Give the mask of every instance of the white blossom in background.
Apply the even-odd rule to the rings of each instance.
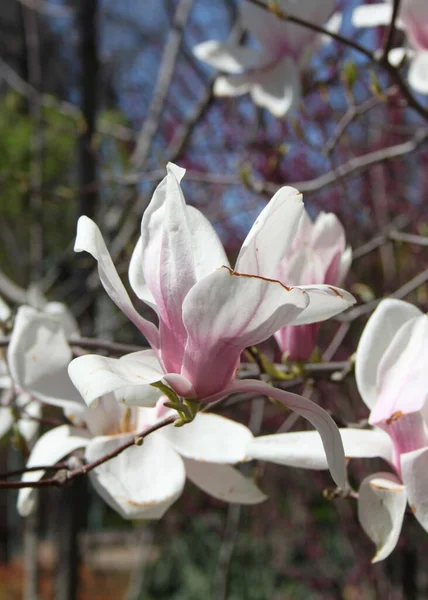
[[[246,461],[246,449],[252,437],[250,430],[245,426],[215,414],[199,413],[191,423],[181,428],[168,425],[149,435],[141,446],[132,446],[114,458],[97,467],[89,473],[90,480],[101,497],[125,519],[159,519],[181,494],[187,478],[204,491],[218,499],[233,503],[254,504],[264,501],[266,497],[251,479],[243,475],[231,465]],[[71,452],[80,448],[85,450],[85,458],[89,463],[114,450],[130,438],[175,412],[163,406],[163,399],[159,400],[156,408],[127,407],[118,403],[113,394],[101,398],[96,407],[87,409],[84,418],[87,430],[64,425],[51,430],[38,439],[26,466],[52,465],[61,460]],[[20,489],[18,500],[18,510],[22,516],[27,516],[34,509],[33,488]],[[23,481],[39,481],[45,471],[25,472]]]
[[[391,63],[398,65],[406,54],[410,60],[408,76],[409,83],[414,90],[422,94],[428,94],[428,2],[424,0],[401,0],[400,8],[396,26],[404,30],[409,44],[410,48],[396,48],[391,51],[389,58]],[[385,3],[358,6],[353,13],[352,22],[357,27],[374,27],[382,25],[387,25],[391,22],[393,5],[392,0],[385,0]]]
[[[197,45],[193,51],[196,57],[226,74],[217,76],[214,87],[215,96],[238,96],[249,93],[255,104],[268,110],[277,117],[281,117],[299,104],[301,95],[300,73],[307,68],[312,54],[321,36],[312,30],[280,19],[271,12],[244,0],[240,5],[241,22],[243,26],[259,43],[258,48],[211,40]],[[278,0],[277,5],[280,11],[305,20],[318,25],[324,25],[333,14],[336,0]],[[338,19],[334,18],[334,27],[338,26]]]
[[[289,250],[280,263],[277,270],[276,278],[294,286],[309,285],[319,283],[335,286],[342,284],[349,270],[352,260],[352,250],[346,243],[344,228],[336,216],[332,213],[321,212],[313,222],[305,210],[301,217],[297,233]],[[298,326],[286,326],[275,333],[275,337],[283,354],[294,360],[305,361],[310,358],[316,345],[319,327],[318,323]]]
[[[240,391],[253,392],[270,396],[307,418],[318,430],[325,446],[333,476],[339,485],[344,483],[345,470],[342,444],[334,422],[325,411],[306,398],[275,388],[256,380],[239,381],[235,379],[241,355],[245,348],[265,340],[286,324],[305,324],[327,319],[354,304],[354,297],[343,290],[326,285],[308,285],[296,288],[288,287],[276,279],[277,268],[292,243],[303,209],[302,197],[294,188],[281,188],[262,211],[243,244],[234,271],[229,265],[223,246],[211,225],[197,209],[186,205],[180,186],[184,170],[168,164],[167,175],[157,188],[142,220],[141,235],[131,259],[129,274],[131,285],[137,296],[158,312],[159,328],[139,315],[135,309],[118,275],[96,223],[84,216],[79,221],[75,249],[88,251],[96,258],[101,281],[111,298],[144,334],[153,349],[127,355],[119,359],[88,355],[75,358],[68,368],[71,378],[88,405],[107,393],[116,392],[121,400],[130,405],[154,406],[154,382],[164,381],[178,396],[208,403]]]
[[[376,473],[363,480],[359,491],[358,508],[359,520],[364,530],[376,545],[375,563],[385,559],[395,548],[401,529],[407,502],[423,529],[428,530],[428,422],[427,418],[428,382],[428,316],[411,304],[400,300],[386,299],[381,302],[369,320],[359,342],[355,364],[357,385],[362,398],[371,411],[369,421],[373,429],[340,429],[346,458],[382,457],[393,471]],[[325,453],[318,437],[312,432],[293,432],[256,438],[249,443],[248,456],[300,468],[327,469]]]

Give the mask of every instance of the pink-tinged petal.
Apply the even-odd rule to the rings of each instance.
[[[410,303],[394,299],[384,299],[378,306],[368,321],[360,339],[357,350],[355,368],[356,381],[358,389],[364,402],[369,408],[373,408],[377,399],[376,381],[379,364],[386,350],[400,327],[409,320],[422,314],[417,308]]]
[[[290,54],[295,56],[302,52],[305,48],[317,35],[307,28],[298,26],[280,19],[270,12],[246,1],[241,4],[241,16],[243,24],[260,42],[274,56]],[[291,3],[286,0],[280,0],[278,6],[280,10],[316,24],[323,24],[332,16],[335,6],[334,0],[325,0],[321,2],[313,2],[313,0],[303,0]]]
[[[287,57],[269,67],[261,69],[253,74],[253,79],[250,93],[255,104],[270,111],[275,117],[279,118],[283,117],[291,110],[297,108],[301,98],[301,92],[300,73],[293,58]]]
[[[217,77],[214,83],[214,95],[217,97],[233,97],[240,96],[249,92],[251,76],[246,74],[245,75],[227,76],[221,76]]]
[[[180,396],[187,398],[195,398],[197,395],[193,386],[188,379],[181,375],[173,373],[163,375],[163,380]]]
[[[326,454],[331,475],[338,486],[344,488],[346,483],[345,455],[342,440],[338,429],[333,420],[326,411],[310,400],[299,395],[272,387],[264,382],[255,380],[244,380],[240,381],[236,380],[227,386],[223,391],[206,398],[205,402],[212,402],[233,393],[242,392],[252,392],[265,395],[271,397],[285,406],[307,419],[318,431],[321,437],[324,449]]]
[[[306,305],[307,299],[304,293],[298,289],[287,289],[278,282],[254,276],[245,276],[223,268],[202,279],[189,293],[183,305],[183,318],[188,334],[188,340],[184,357],[182,374],[192,383],[197,394],[201,399],[222,389],[233,377],[238,364],[240,355],[246,347],[257,344],[268,338],[283,325],[295,318]]]
[[[374,424],[399,420],[405,415],[421,412],[428,397],[428,315],[423,315],[415,317],[404,323],[393,338],[380,361],[377,373],[376,387],[378,394],[377,400],[370,416],[370,422]]]
[[[67,338],[69,339],[80,335],[78,325],[76,320],[70,311],[65,304],[58,302],[48,302],[43,308],[43,312],[54,316],[59,322]]]
[[[258,216],[243,244],[236,262],[235,270],[242,273],[274,278],[279,264],[291,245],[302,214],[304,209],[301,194],[293,187],[282,187],[274,196]]]
[[[324,283],[326,263],[323,263],[319,256],[315,254],[313,250],[308,247],[292,250],[287,257],[284,258],[277,270],[277,278],[286,285],[293,286],[308,285]]]
[[[250,443],[247,449],[248,458],[263,460],[293,467],[319,470],[328,469],[328,463],[320,435],[315,431],[305,431],[266,435],[254,438]],[[393,450],[392,443],[388,435],[381,430],[377,431],[347,428],[339,430],[343,442],[346,459],[357,458],[366,458],[381,457],[392,463]]]
[[[222,266],[229,266],[229,262],[222,243],[214,229],[206,217],[198,210],[191,206],[187,206],[187,216],[190,229],[193,250],[194,262],[197,280],[201,279]]]
[[[186,341],[186,333],[182,320],[182,304],[187,294],[196,282],[196,273],[193,255],[192,240],[184,197],[180,186],[178,174],[174,165],[167,165],[167,175],[157,188],[149,205],[144,213],[141,226],[142,254],[144,277],[157,305],[159,316],[160,343],[162,350],[162,360],[167,372],[180,373],[182,358]]]
[[[41,312],[26,306],[21,306],[18,310],[7,353],[7,358],[11,376],[17,385],[23,390],[34,396],[41,401],[56,406],[74,408],[83,405],[82,399],[78,392],[73,385],[67,373],[67,367],[72,358],[72,353],[67,341],[65,333],[61,323],[54,315]]]
[[[314,323],[322,322],[342,312],[357,302],[353,295],[343,289],[327,285],[300,285],[299,289],[303,290],[309,297],[309,306],[293,320],[291,324],[296,325],[304,325]]]
[[[376,545],[376,553],[371,563],[378,562],[388,557],[395,548],[401,531],[407,500],[405,487],[400,482],[396,476],[390,473],[382,472],[370,476],[364,479],[359,490],[358,509],[358,517],[361,525],[365,532]]]
[[[352,16],[352,24],[356,27],[374,27],[383,25],[387,25],[390,23],[392,15],[392,3],[388,3],[384,2],[383,4],[376,4],[360,6],[354,9]]]
[[[128,273],[128,276],[131,287],[138,298],[144,302],[156,312],[157,312],[157,308],[156,303],[148,287],[143,274],[142,242],[141,237],[138,240],[131,257]]]
[[[223,464],[205,463],[185,458],[184,461],[186,472],[188,479],[205,492],[215,498],[226,502],[251,505],[260,503],[266,500],[267,496],[261,491],[251,478],[246,477],[233,467]]]
[[[344,229],[337,216],[333,213],[329,213],[321,212],[315,220],[312,235],[312,248],[317,252],[322,253],[326,260],[326,262],[330,262],[332,256],[338,249],[344,252],[345,246],[345,234]]]
[[[90,434],[84,430],[75,428],[67,425],[62,426],[52,429],[43,435],[35,444],[26,465],[27,467],[48,466],[54,465],[75,450],[86,447],[90,438]],[[33,488],[23,488],[19,490],[17,507],[18,511],[21,516],[27,516],[34,510],[34,499]],[[27,482],[38,482],[45,474],[44,470],[25,472],[22,477],[22,481]]]
[[[121,453],[116,457],[95,468],[90,474],[92,484],[105,502],[120,514],[124,519],[159,519],[181,494],[185,483],[185,470],[181,459],[162,436],[153,433],[145,439],[143,446],[132,446]],[[86,459],[91,462],[114,450],[126,441],[126,436],[94,438],[87,448],[85,454]]]
[[[6,436],[12,427],[14,420],[13,413],[9,407],[0,407],[0,440],[5,436]]]
[[[128,386],[146,386],[161,380],[164,375],[153,351],[148,350],[133,353],[118,359],[95,355],[84,355],[73,360],[69,366],[69,375],[74,384],[80,392],[85,401],[89,406],[98,398],[105,394],[116,391]]]
[[[187,458],[203,462],[215,463],[234,464],[244,461],[246,456],[247,447],[253,437],[251,431],[243,425],[218,415],[199,413],[192,422],[180,428],[169,426],[162,429],[162,434],[171,444],[178,453]]]
[[[193,53],[198,59],[203,61],[220,71],[232,74],[238,74],[249,68],[253,68],[259,66],[260,62],[260,54],[258,51],[248,47],[235,45],[231,43],[223,43],[215,40],[211,40],[199,44],[193,48]]]
[[[426,531],[428,531],[428,448],[426,447],[407,453],[401,455],[401,470],[403,483],[406,489],[409,505],[415,517]]]
[[[427,3],[423,0],[409,0],[403,3],[400,13],[400,18],[407,35],[409,41],[413,48],[420,51],[428,50],[428,8]]]
[[[417,92],[423,94],[428,94],[428,49],[417,53],[411,61],[408,74],[409,85]]]
[[[89,253],[94,257],[98,264],[98,270],[101,282],[104,288],[112,300],[122,311],[137,327],[147,339],[150,345],[154,348],[158,348],[159,344],[159,338],[157,329],[154,324],[141,317],[135,309],[123,284],[117,272],[98,226],[90,219],[85,216],[81,216],[78,222],[77,232],[74,250],[77,252],[85,251]]]
[[[309,324],[311,325],[291,326],[287,326],[275,333],[275,337],[281,350],[281,353],[287,355],[288,358],[295,361],[308,361],[312,354],[316,345],[319,328],[319,324]]]

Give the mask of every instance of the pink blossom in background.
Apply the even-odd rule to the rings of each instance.
[[[298,230],[290,249],[286,254],[278,266],[276,276],[279,280],[291,285],[299,286],[320,283],[334,286],[339,285],[343,282],[349,270],[352,259],[352,253],[351,248],[346,246],[345,233],[343,227],[337,217],[332,213],[321,212],[313,223],[305,210],[301,217]],[[286,326],[274,334],[279,346],[281,353],[292,360],[307,361],[311,356],[316,345],[319,327],[319,323],[297,326]]]
[[[255,104],[267,109],[275,116],[281,117],[299,104],[301,93],[300,74],[308,65],[312,53],[320,36],[311,30],[280,19],[271,12],[244,0],[240,5],[241,20],[243,27],[249,31],[259,44],[259,48],[255,48],[211,40],[197,45],[193,50],[196,57],[226,74],[218,76],[215,82],[214,93],[218,96],[239,96],[249,92]],[[318,3],[311,0],[280,0],[276,3],[280,11],[322,26],[334,14],[335,0],[324,0]]]
[[[399,64],[406,54],[410,60],[408,76],[409,84],[418,92],[422,94],[428,94],[428,2],[424,0],[402,0],[396,25],[406,33],[410,48],[393,48],[388,59],[394,64]],[[375,4],[358,6],[354,11],[352,20],[354,25],[358,27],[373,27],[381,25],[388,25],[391,21],[393,4],[391,0],[385,0],[384,4]]]

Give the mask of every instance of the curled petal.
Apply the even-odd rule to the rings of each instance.
[[[141,236],[138,240],[131,257],[128,273],[128,277],[132,288],[137,297],[144,302],[156,312],[157,312],[157,306],[152,294],[150,291],[144,278],[142,252],[143,252]]]
[[[244,380],[232,382],[220,392],[204,399],[207,402],[212,402],[233,393],[240,392],[252,392],[272,397],[275,400],[306,418],[318,431],[321,437],[324,450],[326,454],[329,468],[332,476],[337,485],[342,488],[346,488],[346,480],[345,457],[342,440],[338,429],[333,420],[326,411],[308,399],[293,393],[278,389],[270,386],[264,382],[253,380]]]
[[[18,310],[7,353],[8,364],[12,378],[21,388],[46,403],[62,407],[66,407],[79,409],[83,404],[81,397],[73,385],[67,373],[67,368],[72,356],[61,321],[51,314],[40,312],[27,306],[21,306]]]
[[[180,428],[169,426],[162,429],[162,433],[179,454],[187,458],[206,463],[210,462],[232,464],[244,461],[246,457],[247,447],[253,437],[251,431],[243,425],[218,415],[199,413],[192,422]]]
[[[365,532],[376,545],[376,553],[371,562],[375,563],[385,559],[394,550],[400,534],[407,500],[405,488],[394,474],[384,472],[372,475],[364,479],[359,491],[358,510],[358,518]]]
[[[157,329],[154,324],[141,317],[135,309],[123,284],[117,272],[98,226],[90,219],[85,216],[81,216],[78,222],[76,239],[74,248],[76,252],[85,251],[89,253],[97,260],[100,279],[103,286],[110,297],[122,311],[137,327],[147,339],[149,343],[153,348],[157,348],[159,344]]]
[[[292,321],[291,325],[303,325],[320,322],[324,321],[342,312],[357,302],[353,295],[343,289],[332,286],[319,284],[321,285],[300,285],[299,289],[303,290],[309,297],[309,304],[305,310],[301,313]]]
[[[69,366],[69,376],[89,406],[98,398],[105,394],[117,391],[130,386],[147,386],[162,379],[163,373],[153,351],[149,350],[130,354],[118,359],[95,355],[84,355],[73,360]]]
[[[185,457],[184,461],[186,472],[186,476],[197,486],[205,492],[213,497],[227,502],[251,505],[265,501],[267,497],[258,487],[251,478],[246,477],[233,467],[224,464],[206,463],[202,463]]]
[[[275,64],[270,68],[266,67],[260,70],[252,76],[251,96],[255,104],[270,111],[275,117],[279,118],[283,117],[290,111],[298,106],[301,98],[301,91],[300,74],[293,58],[286,57],[277,64]]]
[[[401,326],[409,320],[422,314],[420,310],[410,303],[394,299],[384,299],[378,306],[369,319],[361,336],[357,350],[355,367],[356,383],[363,400],[369,408],[373,408],[377,399],[376,381],[379,364],[387,348]]]
[[[220,76],[216,78],[214,85],[214,95],[217,97],[231,97],[240,96],[249,92],[250,88],[250,83],[251,77],[246,74],[245,75],[227,76]]]
[[[145,439],[143,446],[131,446],[114,458],[95,468],[90,474],[92,483],[104,501],[126,519],[159,519],[181,494],[185,483],[185,470],[181,459],[162,436],[152,434]],[[126,436],[96,437],[87,447],[85,455],[86,459],[91,462],[113,451],[126,441]]]
[[[47,432],[36,442],[27,462],[27,467],[48,466],[52,466],[72,452],[78,449],[83,448],[87,445],[90,438],[90,434],[81,429],[79,429],[66,425],[62,425]],[[19,490],[17,507],[18,511],[21,516],[27,516],[34,510],[34,499],[33,488],[23,488]],[[27,482],[38,482],[45,474],[44,470],[25,472],[22,477],[22,481]]]

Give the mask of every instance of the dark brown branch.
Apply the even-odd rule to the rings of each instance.
[[[393,0],[393,8],[391,20],[389,27],[383,50],[383,59],[387,61],[388,59],[388,55],[393,45],[395,31],[396,27],[396,23],[398,16],[400,8],[401,0]]]

